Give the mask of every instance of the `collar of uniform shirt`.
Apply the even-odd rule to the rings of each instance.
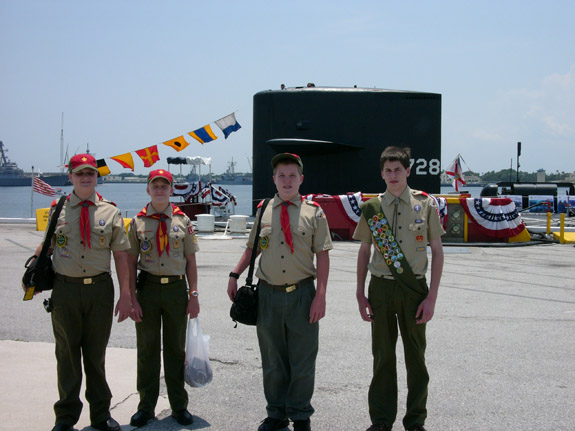
[[[147,204],[146,214],[148,215],[155,214],[153,213],[161,214],[165,214],[167,217],[172,218],[173,214],[173,209],[171,204],[168,205],[166,209],[162,212],[157,211],[153,206],[151,202]]]
[[[86,200],[90,201],[96,204],[99,202],[99,198],[97,194],[93,193],[88,199],[80,199],[75,193],[71,193],[69,196],[69,200],[71,205],[75,206],[79,205]]]
[[[396,198],[393,194],[389,192],[385,192],[383,195],[383,202],[387,205],[391,206],[393,205]],[[409,200],[411,192],[411,190],[408,185],[399,197],[399,199],[409,204]]]
[[[289,202],[294,205],[298,207],[301,207],[302,202],[302,198],[299,194],[291,200]],[[276,193],[273,204],[273,207],[276,207],[280,205],[284,202],[279,196],[280,195]]]

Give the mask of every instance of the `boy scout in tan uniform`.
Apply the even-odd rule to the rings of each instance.
[[[318,348],[319,321],[325,314],[325,298],[329,266],[329,250],[333,247],[325,214],[316,202],[303,200],[299,192],[299,187],[303,180],[301,159],[295,154],[283,153],[273,157],[274,179],[278,192],[268,205],[262,217],[260,239],[261,257],[256,275],[259,279],[257,332],[262,358],[264,392],[267,402],[267,417],[259,427],[258,431],[272,431],[285,428],[289,424],[288,417],[294,421],[294,431],[310,431],[310,417],[314,411],[311,402],[314,388],[315,364]],[[232,302],[237,290],[237,278],[249,265],[254,243],[256,229],[252,228],[247,248],[234,270],[230,275],[228,294]],[[317,272],[313,262],[315,253],[317,257]],[[317,277],[317,291],[313,285]]]
[[[45,238],[52,243],[53,255],[53,266],[56,273],[54,287],[51,297],[53,310],[51,314],[54,334],[57,365],[59,399],[54,406],[57,421],[52,431],[70,431],[81,415],[82,405],[79,396],[82,380],[82,360],[86,377],[86,398],[90,405],[90,418],[92,427],[103,431],[120,430],[120,426],[110,415],[111,393],[105,377],[105,355],[111,329],[113,316],[114,288],[111,276],[110,253],[113,252],[120,289],[120,297],[116,309],[120,322],[128,317],[131,311],[126,250],[129,245],[120,211],[110,202],[104,200],[95,190],[97,182],[97,170],[95,158],[88,154],[80,154],[72,157],[69,164],[69,177],[74,187],[60,213],[53,238]]]
[[[132,220],[128,234],[131,247],[129,251],[130,282],[134,312],[132,317],[136,322],[137,344],[137,388],[140,395],[138,410],[131,418],[131,425],[139,427],[145,425],[155,417],[154,411],[159,394],[162,341],[163,335],[163,354],[166,385],[173,416],[180,425],[193,424],[193,417],[187,409],[188,397],[184,382],[185,346],[187,323],[186,313],[192,318],[198,317],[199,309],[197,286],[197,271],[195,254],[199,249],[191,220],[176,206],[168,202],[172,192],[173,179],[170,172],[160,169],[149,172],[147,191],[152,201]],[[137,268],[141,272],[136,283]]]
[[[369,408],[372,425],[367,431],[390,431],[396,418],[398,396],[395,352],[399,326],[404,347],[408,387],[406,414],[402,421],[405,429],[411,431],[425,431],[427,389],[429,378],[425,362],[425,350],[426,346],[425,325],[433,316],[443,265],[443,255],[441,236],[444,232],[434,200],[423,192],[411,189],[406,185],[410,170],[410,153],[408,148],[387,147],[381,155],[380,163],[382,176],[387,186],[386,192],[362,205],[363,214],[354,233],[353,238],[362,242],[358,255],[357,296],[361,317],[372,324],[372,348],[374,359],[374,373],[369,391]],[[427,243],[431,247],[431,280],[428,288],[425,277],[427,269]],[[365,297],[364,288],[368,267],[371,274],[368,297]],[[372,243],[375,250],[370,262]]]

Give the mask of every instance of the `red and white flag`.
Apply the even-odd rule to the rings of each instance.
[[[463,174],[463,170],[461,164],[461,158],[459,154],[451,164],[446,171],[446,174],[451,177],[453,181],[453,186],[457,192],[459,190],[459,184],[465,185],[466,183]]]
[[[33,191],[44,195],[54,197],[56,194],[55,189],[50,185],[45,182],[38,177],[34,177],[33,182]]]

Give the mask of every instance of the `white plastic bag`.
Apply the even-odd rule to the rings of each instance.
[[[185,382],[192,387],[200,388],[209,384],[212,380],[213,375],[209,360],[209,344],[210,336],[202,334],[198,318],[189,319],[187,333],[185,369]]]

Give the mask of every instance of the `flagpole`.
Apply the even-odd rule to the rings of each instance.
[[[516,175],[518,184],[520,179],[519,173],[520,165],[519,160],[521,153],[521,142],[517,142],[517,173],[516,171],[517,177]]]
[[[30,217],[33,218],[33,204],[34,186],[34,166],[32,166],[31,171],[32,171],[31,182],[31,200],[30,213]]]

